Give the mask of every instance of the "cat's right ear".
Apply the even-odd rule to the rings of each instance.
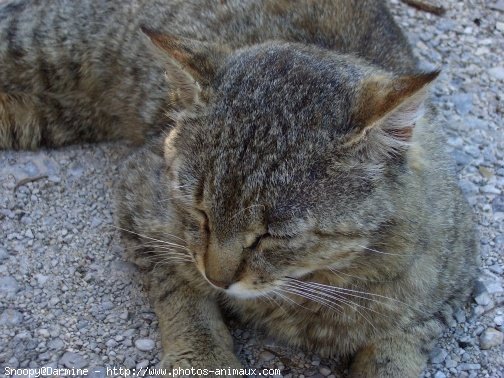
[[[172,67],[167,67],[167,74],[177,77],[183,72],[199,85],[203,87],[207,86],[211,84],[218,70],[231,52],[229,48],[220,44],[205,42],[187,38],[173,36],[159,33],[151,30],[145,27],[141,27],[142,32],[149,38],[156,47],[170,58],[176,64]],[[178,69],[182,72],[169,72]]]

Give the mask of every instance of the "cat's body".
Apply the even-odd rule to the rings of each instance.
[[[470,289],[477,267],[476,241],[470,212],[455,183],[438,128],[428,102],[428,85],[438,74],[418,72],[415,58],[382,1],[152,1],[142,9],[137,1],[50,1],[11,1],[0,7],[0,34],[7,43],[0,46],[0,92],[0,146],[22,148],[134,135],[141,139],[147,130],[164,127],[168,136],[137,152],[126,163],[118,193],[118,218],[131,257],[144,269],[161,329],[165,366],[208,368],[241,367],[232,350],[232,340],[220,314],[222,306],[293,345],[324,354],[355,355],[350,373],[358,377],[415,377],[421,372],[429,347],[442,328],[442,320],[452,305],[460,306]],[[139,30],[141,25],[156,47]]]

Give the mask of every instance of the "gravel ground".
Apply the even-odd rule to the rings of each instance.
[[[127,148],[117,143],[30,152],[0,151],[0,367],[22,368],[43,366],[93,369],[108,366],[132,368],[153,367],[158,363],[161,349],[156,318],[142,288],[140,274],[133,265],[123,260],[123,251],[114,228],[113,182],[118,176],[118,166],[128,153]],[[443,73],[433,90],[448,139],[448,146],[456,160],[461,185],[475,212],[479,224],[482,259],[482,272],[470,304],[456,311],[451,326],[439,340],[423,377],[504,377],[504,289],[504,194],[504,142],[502,125],[504,84],[504,1],[451,0],[442,2],[449,11],[441,17],[417,11],[395,0],[390,0],[393,11],[426,66],[442,67]],[[265,335],[231,322],[238,353],[246,366],[280,368],[284,377],[302,377],[345,376],[342,360],[325,359],[277,345]],[[95,377],[106,376],[103,370]]]

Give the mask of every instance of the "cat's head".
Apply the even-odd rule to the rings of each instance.
[[[344,268],[357,259],[365,259],[376,235],[391,222],[397,204],[392,197],[398,177],[407,173],[407,152],[414,142],[414,127],[423,114],[428,84],[437,76],[437,72],[402,76],[395,76],[371,66],[356,58],[313,47],[281,42],[270,42],[234,51],[210,44],[148,33],[155,44],[167,53],[171,60],[166,76],[178,79],[177,97],[193,98],[191,105],[171,114],[176,125],[165,139],[165,156],[171,185],[166,189],[182,225],[182,236],[193,254],[199,271],[213,285],[241,298],[259,296],[278,287],[286,277],[301,277],[321,269]]]

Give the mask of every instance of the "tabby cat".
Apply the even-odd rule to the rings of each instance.
[[[241,368],[220,311],[231,312],[291,345],[326,355],[353,355],[349,373],[355,377],[419,377],[428,352],[452,307],[463,304],[477,270],[476,239],[470,211],[455,182],[429,96],[429,87],[439,73],[420,71],[407,43],[382,0],[244,0],[62,1],[11,0],[0,6],[0,146],[4,148],[31,148],[124,137],[141,142],[150,134],[149,142],[125,162],[118,190],[118,220],[130,258],[146,270],[146,279],[161,329],[164,367]]]

